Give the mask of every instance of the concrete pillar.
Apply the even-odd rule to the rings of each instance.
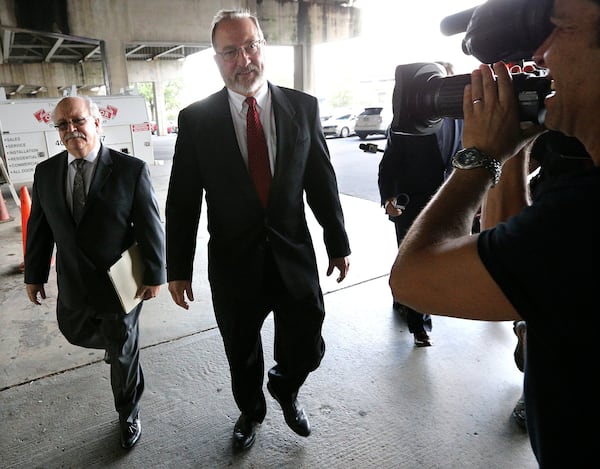
[[[166,117],[166,109],[164,93],[165,86],[164,85],[164,81],[159,80],[154,82],[153,81],[154,97],[154,102],[156,107],[157,125],[157,129],[158,135],[166,135],[167,133],[165,115]]]
[[[49,86],[48,88],[47,86],[47,97],[52,98],[57,98],[62,97],[61,93],[59,92],[58,87],[53,86]]]
[[[300,44],[294,46],[294,88],[314,95],[315,85],[315,76],[313,64],[314,47],[310,44]]]
[[[301,90],[305,90],[305,78],[304,73],[305,69],[304,62],[305,58],[304,53],[304,46],[300,44],[293,47],[294,55],[294,89]]]
[[[125,93],[129,86],[127,67],[127,60],[126,60],[124,47],[121,40],[109,38],[105,40],[107,64],[108,79],[107,81],[110,88],[110,94],[115,95]]]

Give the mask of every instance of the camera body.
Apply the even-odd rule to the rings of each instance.
[[[446,17],[441,23],[441,29],[445,36],[465,32],[462,47],[465,54],[474,56],[483,63],[502,61],[516,63],[531,59],[533,53],[549,35],[554,28],[550,20],[553,0],[489,0],[480,6]],[[414,63],[397,66],[395,76],[395,84],[392,101],[394,115],[391,127],[393,132],[415,135],[432,134],[439,128],[443,117],[463,118],[462,103],[464,86],[470,82],[470,74],[465,75],[447,76],[443,67],[434,63]],[[550,83],[542,69],[533,73],[521,73],[512,75],[519,106],[519,114],[522,122],[530,121],[542,125],[545,113],[544,100],[550,89]]]
[[[414,63],[396,66],[395,85],[392,99],[393,117],[391,128],[393,132],[415,135],[433,134],[441,125],[443,118],[463,118],[463,92],[465,85],[470,84],[471,74],[447,76],[444,68],[436,63]],[[528,121],[538,124],[543,124],[545,114],[544,99],[551,91],[550,83],[542,70],[537,73],[518,73],[512,75],[515,90],[518,102],[519,116],[522,122]]]

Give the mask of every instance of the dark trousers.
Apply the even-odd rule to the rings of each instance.
[[[408,328],[411,333],[430,331],[432,330],[432,320],[430,315],[420,313],[415,310],[404,305],[401,306],[406,313],[406,319]],[[394,222],[398,247],[409,228],[412,222],[419,212],[412,213],[408,212],[398,217],[390,218]],[[410,204],[407,206],[412,208]]]
[[[262,422],[266,414],[266,403],[263,391],[264,363],[261,329],[264,322],[269,313],[273,311],[275,328],[274,339],[274,357],[276,365],[269,370],[268,379],[278,396],[283,399],[294,399],[310,372],[318,368],[324,354],[325,346],[321,333],[325,313],[322,294],[320,289],[316,295],[296,300],[286,290],[269,248],[265,255],[265,274],[261,290],[251,298],[238,298],[234,295],[218,291],[213,286],[213,302],[217,323],[222,336],[231,374],[233,396],[240,411],[248,415],[255,421]]]
[[[121,421],[133,422],[139,411],[139,403],[144,390],[144,377],[139,361],[139,333],[138,320],[143,302],[127,315],[122,313],[108,314],[99,313],[91,305],[82,310],[71,310],[59,302],[57,313],[58,325],[65,338],[72,344],[87,348],[104,349],[109,353],[111,383],[115,406]]]

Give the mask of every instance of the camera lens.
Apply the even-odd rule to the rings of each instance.
[[[433,134],[440,126],[444,117],[463,118],[462,104],[464,87],[471,81],[471,74],[447,76],[444,68],[435,63],[416,63],[396,66],[395,83],[392,101],[394,114],[391,127],[393,132],[416,135]],[[550,79],[531,73],[520,73],[512,75],[515,92],[517,96],[520,121],[542,124],[545,116],[544,99],[550,92]]]

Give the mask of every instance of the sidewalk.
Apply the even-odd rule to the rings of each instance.
[[[2,190],[12,221],[0,224],[0,445],[1,468],[106,468],[372,468],[536,468],[527,436],[511,420],[510,413],[521,392],[522,376],[513,362],[512,353],[516,341],[509,323],[489,323],[434,317],[433,348],[414,348],[405,323],[392,309],[387,276],[396,250],[393,227],[376,203],[341,195],[352,249],[350,274],[341,285],[325,275],[327,264],[319,226],[310,218],[327,311],[324,329],[327,351],[321,367],[310,376],[299,397],[309,416],[314,431],[309,438],[299,437],[286,427],[278,404],[267,395],[268,412],[252,450],[238,456],[231,453],[231,434],[238,412],[231,394],[228,369],[212,309],[206,273],[206,219],[201,219],[193,285],[196,298],[188,312],[175,307],[165,286],[157,298],[145,303],[141,319],[142,363],[146,379],[146,391],[142,400],[143,437],[132,451],[121,450],[118,440],[117,415],[113,408],[108,366],[102,361],[102,352],[70,346],[57,329],[55,315],[55,272],[46,290],[49,297],[41,307],[28,303],[19,266],[23,259],[20,214],[4,184]],[[168,163],[151,167],[156,192],[163,211],[170,168]],[[266,367],[272,366],[272,319],[268,318],[263,331]]]

